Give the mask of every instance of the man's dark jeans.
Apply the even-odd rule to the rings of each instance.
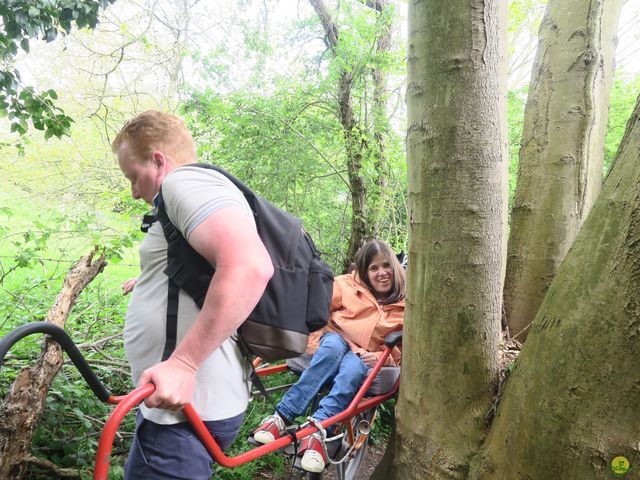
[[[209,480],[213,471],[213,460],[190,426],[187,422],[170,425],[160,425],[145,419],[139,411],[136,418],[136,428],[128,458],[125,464],[125,480]],[[206,421],[205,424],[223,450],[231,444],[238,433],[244,417],[244,413],[234,417],[218,421]]]

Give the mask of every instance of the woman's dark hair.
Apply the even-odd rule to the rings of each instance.
[[[369,280],[368,273],[368,269],[374,257],[378,254],[383,254],[388,260],[391,265],[393,273],[393,284],[388,296],[384,300],[384,304],[396,303],[405,297],[405,272],[392,250],[387,244],[379,240],[371,240],[361,247],[356,256],[355,262],[357,275],[359,276],[360,280],[371,292],[375,294],[375,290]]]

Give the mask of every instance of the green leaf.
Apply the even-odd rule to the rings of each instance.
[[[27,38],[23,38],[20,43],[20,45],[23,51],[24,51],[27,53],[29,53],[29,39]]]
[[[56,39],[58,31],[54,28],[51,28],[46,31],[45,39],[47,42],[51,42]]]
[[[17,25],[16,21],[10,17],[4,19],[4,27],[8,40],[10,40],[14,39],[18,35],[19,29],[18,25]]]
[[[16,43],[12,41],[12,42],[9,43],[7,47],[7,51],[13,56],[15,56],[16,55],[18,51],[18,47]]]
[[[29,22],[29,17],[23,12],[18,11],[15,15],[15,21],[18,26],[26,26]]]
[[[72,411],[76,416],[80,418],[84,418],[84,413],[78,408],[76,407],[72,409]]]

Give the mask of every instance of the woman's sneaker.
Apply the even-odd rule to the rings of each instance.
[[[300,465],[302,469],[309,472],[318,473],[323,471],[327,462],[327,459],[321,438],[318,433],[312,435],[303,439],[301,446],[301,450],[304,450]]]
[[[282,437],[286,431],[286,427],[282,419],[279,415],[275,414],[267,417],[262,421],[262,425],[254,432],[253,436],[256,441],[262,444],[270,443]]]

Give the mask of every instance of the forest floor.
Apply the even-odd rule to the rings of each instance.
[[[386,448],[386,444],[379,445],[369,445],[367,448],[367,453],[365,457],[363,465],[361,466],[357,480],[369,480],[383,456]],[[335,468],[330,467],[325,472],[323,480],[337,480],[337,476]]]
[[[367,453],[365,457],[363,465],[361,466],[357,480],[369,480],[383,456],[386,448],[386,444],[380,444],[376,445],[369,445],[367,449]],[[266,480],[289,480],[292,476],[289,470],[283,475],[278,476],[268,472],[262,472],[259,478]],[[323,480],[337,480],[337,476],[335,467],[331,466],[324,470]]]

